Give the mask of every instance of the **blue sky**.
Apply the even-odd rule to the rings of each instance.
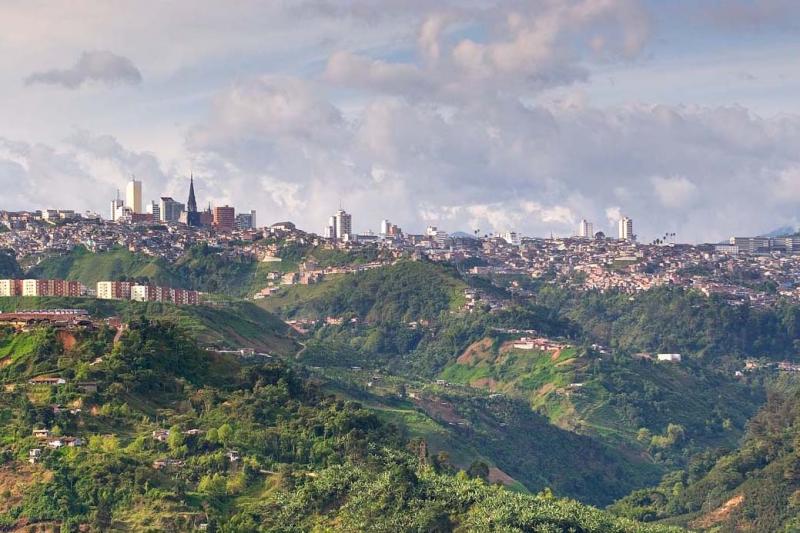
[[[432,224],[447,230],[518,231],[528,235],[573,234],[581,217],[610,232],[618,214],[631,216],[642,241],[673,231],[684,241],[710,241],[797,224],[800,192],[800,68],[800,3],[786,0],[692,2],[621,0],[306,1],[221,3],[212,1],[111,3],[87,1],[0,4],[0,134],[0,209],[64,207],[105,212],[109,201],[132,173],[144,181],[145,197],[185,196],[187,174],[194,171],[201,203],[230,203],[243,210],[257,209],[261,223],[288,219],[317,232],[340,201],[353,214],[356,231],[376,230],[384,217],[413,232]]]

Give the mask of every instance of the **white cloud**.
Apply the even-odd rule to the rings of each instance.
[[[682,176],[666,177],[655,176],[651,178],[656,193],[660,201],[665,207],[672,208],[686,208],[690,206],[696,198],[697,192],[697,187],[693,182]]]

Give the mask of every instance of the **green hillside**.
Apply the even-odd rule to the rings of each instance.
[[[284,355],[293,354],[298,348],[290,333],[289,329],[279,318],[249,302],[239,301],[225,302],[214,305],[188,306],[178,306],[166,303],[104,300],[85,298],[16,297],[12,298],[0,298],[0,310],[9,311],[33,309],[68,308],[87,309],[93,317],[102,318],[117,316],[127,321],[141,316],[169,320],[190,332],[201,344],[229,348],[249,348]]]
[[[65,255],[48,257],[27,272],[28,276],[43,279],[64,279],[80,281],[90,287],[94,287],[99,280],[146,279],[156,284],[180,287],[185,287],[184,283],[163,260],[139,254],[135,254],[124,248],[117,248],[107,252],[94,254],[80,245]]]
[[[422,261],[403,261],[394,265],[333,278],[314,286],[292,286],[274,296],[264,300],[259,304],[270,310],[288,317],[323,318],[327,316],[356,318],[372,323],[405,323],[413,321],[437,319],[442,312],[458,308],[463,302],[463,290],[467,286],[454,276],[454,272],[445,267]]]
[[[16,259],[16,256],[13,250],[4,250],[0,249],[0,279],[17,278],[22,277],[22,271]]]
[[[588,341],[601,344],[619,352],[632,354],[640,351],[681,353],[693,358],[719,359],[727,356],[744,357],[751,356],[781,359],[798,355],[798,347],[795,342],[800,336],[800,305],[786,302],[767,309],[731,304],[717,296],[707,297],[697,292],[680,288],[662,287],[639,293],[634,296],[621,293],[575,292],[544,285],[533,298],[536,303],[552,309],[581,327],[581,337]]]
[[[48,329],[19,334],[3,330],[0,340],[13,344],[15,335],[42,335],[26,358],[48,365],[68,383],[57,386],[27,384],[31,368],[7,373],[6,387],[0,391],[0,524],[5,530],[25,526],[63,530],[187,531],[207,524],[210,531],[544,531],[623,532],[673,531],[663,526],[648,526],[570,501],[558,499],[546,492],[536,496],[517,494],[487,484],[482,468],[460,473],[443,457],[427,454],[419,441],[410,440],[357,403],[323,394],[302,375],[280,363],[243,366],[235,359],[206,352],[172,322],[135,321],[114,346],[102,331],[77,333],[81,342],[69,347],[50,344]],[[79,387],[74,380],[90,380],[98,386],[96,391]],[[79,437],[77,446],[50,447],[44,442],[69,442]],[[35,465],[27,463],[30,450],[41,450]],[[51,434],[40,439],[32,435],[35,429],[48,429]]]
[[[571,347],[556,351],[525,350],[513,348],[510,342],[495,338],[486,338],[472,345],[440,374],[442,379],[527,399],[530,406],[559,426],[594,436],[611,445],[629,448],[665,464],[682,463],[687,455],[711,447],[736,444],[748,420],[764,400],[763,393],[744,384],[728,375],[685,362],[681,364],[661,363],[628,357],[604,358],[590,350]],[[660,436],[672,426],[681,432],[680,440],[668,442]]]
[[[727,453],[722,450],[706,453],[695,458],[686,470],[672,473],[664,477],[661,484],[655,488],[636,491],[613,506],[613,512],[645,520],[664,520],[686,525],[697,530],[726,531],[797,531],[800,527],[800,398],[800,391],[795,379],[789,385],[785,382],[774,389],[765,405],[749,423],[745,438],[735,451]]]
[[[249,257],[226,257],[219,250],[202,243],[189,249],[173,263],[168,263],[161,259],[130,251],[124,248],[116,248],[106,252],[92,253],[80,245],[67,254],[48,257],[29,270],[26,275],[37,278],[78,280],[91,288],[100,280],[132,280],[147,281],[157,284],[185,288],[237,297],[244,297],[265,286],[268,268],[283,268],[287,266],[280,263],[276,266],[259,262]]]

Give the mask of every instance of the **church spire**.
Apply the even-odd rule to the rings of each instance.
[[[187,203],[187,212],[192,213],[197,212],[197,206],[193,182],[193,174],[190,174],[190,184],[189,195]]]

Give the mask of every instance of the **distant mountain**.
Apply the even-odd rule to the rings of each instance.
[[[797,230],[789,226],[785,226],[773,230],[760,236],[765,237],[776,238],[790,236],[796,234]]]
[[[477,239],[477,238],[473,233],[469,233],[461,231],[458,231],[451,234],[450,233],[450,237],[455,238],[464,238]]]

